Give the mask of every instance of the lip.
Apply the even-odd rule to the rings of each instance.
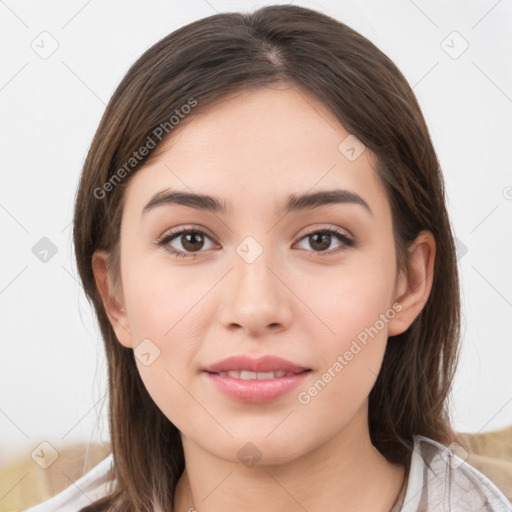
[[[229,357],[206,367],[202,370],[211,373],[218,373],[228,371],[241,371],[243,370],[257,372],[268,372],[281,370],[290,373],[298,374],[309,369],[279,357],[270,355],[266,355],[256,359],[252,358],[247,355],[239,355]]]
[[[277,399],[287,394],[296,387],[311,373],[308,369],[304,371],[293,375],[259,380],[260,379],[245,380],[239,379],[228,376],[222,376],[215,373],[203,372],[207,379],[211,383],[221,392],[230,398],[237,401],[251,403],[266,403]]]
[[[300,384],[310,373],[310,369],[279,357],[268,355],[255,359],[245,355],[232,356],[204,368],[203,373],[208,380],[218,390],[233,400],[250,403],[266,403],[277,399],[285,395]],[[282,371],[294,374],[266,379],[254,379],[246,380],[224,375],[217,375],[221,372],[238,371],[242,370],[256,372],[271,372]]]

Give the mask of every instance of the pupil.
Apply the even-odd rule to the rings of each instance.
[[[188,233],[184,235],[185,237],[185,241],[184,245],[185,249],[190,250],[201,248],[202,243],[201,245],[200,243],[198,248],[197,246],[197,241],[203,242],[201,241],[202,236],[200,234],[196,233]],[[188,244],[190,247],[186,248]]]
[[[324,250],[328,248],[330,244],[330,234],[326,233],[320,233],[313,235],[314,243],[318,243],[317,242],[316,238],[321,237],[323,238],[323,243],[320,243],[320,250]]]

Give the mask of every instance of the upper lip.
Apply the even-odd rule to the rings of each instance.
[[[270,355],[263,356],[257,359],[252,358],[246,355],[239,355],[229,357],[208,366],[203,370],[212,373],[217,373],[229,371],[246,371],[261,372],[284,371],[290,373],[299,373],[309,369],[282,358]]]

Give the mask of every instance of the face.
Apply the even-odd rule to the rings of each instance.
[[[121,309],[113,324],[120,343],[135,350],[135,360],[142,379],[154,402],[184,436],[209,453],[226,460],[239,461],[238,451],[249,441],[258,448],[262,461],[270,464],[290,460],[308,452],[359,423],[357,428],[367,429],[365,417],[366,400],[380,370],[388,336],[404,329],[397,297],[405,290],[397,272],[390,205],[368,149],[359,154],[348,133],[318,100],[294,87],[250,89],[232,96],[213,109],[190,120],[165,143],[156,159],[135,174],[127,187],[121,227]],[[270,354],[309,370],[299,375],[269,378],[260,388],[235,377],[212,376],[203,369],[230,356],[242,355],[257,359]],[[162,191],[200,194],[215,197],[225,209],[214,211],[163,200],[146,207]],[[338,200],[285,210],[290,197],[340,189]],[[235,396],[221,390],[220,380],[237,389],[247,385],[251,389]],[[278,378],[287,379],[287,385],[275,385]]]

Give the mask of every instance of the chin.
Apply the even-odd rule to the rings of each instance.
[[[275,432],[269,435],[267,431],[263,432],[246,432],[242,435],[227,439],[225,435],[222,442],[215,443],[210,447],[203,445],[203,448],[216,456],[229,462],[240,463],[249,467],[256,465],[260,466],[269,465],[277,465],[287,463],[299,458],[313,448],[304,444],[304,436],[297,436],[297,438],[286,434],[280,436]]]

